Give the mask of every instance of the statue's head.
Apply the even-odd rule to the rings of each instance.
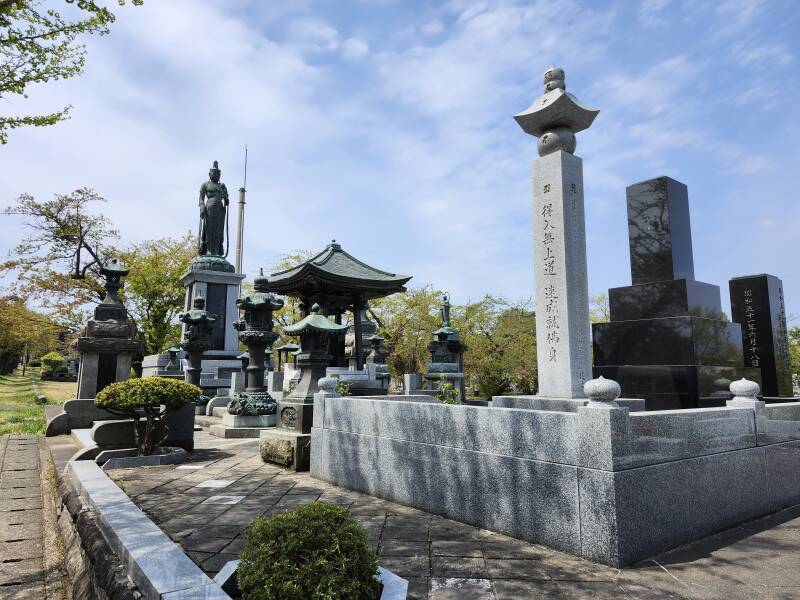
[[[221,170],[220,170],[218,165],[218,161],[214,160],[213,165],[209,171],[209,176],[211,180],[215,183],[219,182],[221,174]]]
[[[205,307],[205,299],[199,296],[194,298],[193,303],[193,307],[196,309],[204,309]]]

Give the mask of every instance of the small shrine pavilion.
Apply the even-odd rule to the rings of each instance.
[[[347,253],[334,239],[322,252],[290,269],[272,274],[269,279],[269,292],[299,298],[304,317],[308,315],[313,304],[319,304],[322,314],[333,317],[337,324],[341,324],[343,312],[352,312],[355,338],[356,370],[363,369],[365,352],[363,347],[360,314],[367,309],[370,300],[405,291],[405,285],[412,277],[390,273],[370,266]],[[345,366],[344,344],[342,340],[329,350],[333,357],[331,366]]]

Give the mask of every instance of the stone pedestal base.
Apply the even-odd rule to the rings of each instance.
[[[225,439],[255,439],[259,438],[260,434],[267,430],[263,427],[230,427],[220,424],[214,424],[209,427],[209,433],[217,437]]]
[[[286,401],[279,401],[277,408],[277,414],[278,418],[277,427],[283,430],[292,431],[299,433],[309,433],[312,427],[313,413],[313,404],[302,402],[294,402],[290,400]]]
[[[225,414],[223,418],[222,424],[229,427],[267,427],[274,426],[276,422],[276,418],[275,414],[269,415],[244,416],[240,415]]]
[[[310,467],[311,435],[278,429],[263,430],[260,435],[260,453],[263,461],[274,464],[297,471],[308,471]]]

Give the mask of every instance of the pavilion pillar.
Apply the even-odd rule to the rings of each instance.
[[[364,365],[362,331],[361,312],[363,308],[360,296],[355,296],[353,301],[354,323],[354,334],[355,338],[354,343],[354,347],[356,359],[356,370],[361,371]]]

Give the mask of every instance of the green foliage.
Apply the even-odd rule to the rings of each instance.
[[[442,293],[430,286],[419,288],[413,288],[405,292],[372,301],[369,314],[377,323],[381,335],[385,338],[384,345],[390,353],[386,361],[393,378],[401,378],[404,373],[423,372],[431,357],[426,347],[432,338],[432,334],[441,324],[439,310]]]
[[[145,345],[145,354],[157,354],[180,342],[180,325],[176,320],[178,312],[182,310],[185,299],[185,290],[180,278],[188,269],[189,263],[196,253],[195,238],[191,233],[179,239],[167,238],[142,242],[117,253],[120,259],[130,271],[122,292],[122,299],[137,324]]]
[[[336,391],[338,393],[342,396],[350,396],[350,383],[340,380],[342,379],[337,378]]]
[[[3,213],[23,217],[25,224],[25,234],[11,254],[11,258],[0,265],[0,274],[6,274],[15,280],[11,290],[18,296],[30,299],[52,313],[55,319],[77,330],[90,314],[87,305],[100,302],[104,296],[103,279],[99,272],[100,263],[109,257],[110,244],[119,237],[109,220],[101,214],[92,214],[92,208],[99,203],[106,203],[105,199],[89,188],[81,188],[65,195],[57,194],[50,200],[41,201],[28,194],[21,194],[13,205],[6,208]]]
[[[119,258],[131,272],[125,279],[121,297],[138,327],[147,354],[158,353],[179,342],[180,327],[175,318],[183,306],[185,290],[180,280],[196,250],[194,238],[190,233],[178,239],[168,238],[145,241],[126,248],[113,247],[119,235],[109,221],[92,207],[106,200],[90,189],[82,188],[66,195],[56,195],[52,200],[40,201],[25,193],[5,213],[26,218],[27,234],[16,247],[11,258],[0,265],[0,274],[7,273],[17,281],[12,287],[18,296],[30,298],[51,312],[58,321],[77,329],[85,322],[92,305],[102,300],[105,293],[102,277],[99,272],[100,264],[112,256]]]
[[[800,326],[796,326],[788,329],[789,348],[791,364],[791,371],[794,377],[792,378],[797,378],[800,373]]]
[[[590,321],[593,323],[604,323],[610,321],[610,308],[608,294],[597,294],[590,297]]]
[[[300,307],[300,303],[299,299],[288,296],[284,298],[284,307],[274,313],[274,321],[275,331],[279,336],[279,341],[275,342],[275,346],[282,345],[295,340],[295,338],[284,333],[284,328],[295,323],[304,317]],[[278,272],[287,270],[309,259],[315,255],[311,251],[297,250],[292,252],[280,255],[271,268],[271,272]]]
[[[29,366],[36,368],[37,367],[41,367],[42,363],[40,359],[36,358],[34,359],[33,359],[29,362]]]
[[[460,404],[459,399],[459,393],[452,383],[444,381],[439,384],[439,387],[434,396],[443,403],[451,405]]]
[[[51,351],[40,358],[41,362],[44,366],[44,369],[48,371],[54,371],[60,367],[64,367],[64,357],[57,352]]]
[[[0,0],[0,97],[7,100],[11,96],[27,97],[29,86],[73,77],[82,74],[85,64],[85,46],[77,42],[78,35],[87,34],[107,34],[115,16],[106,8],[99,5],[93,0],[65,0],[73,7],[69,10],[76,18],[72,20],[61,15],[54,7],[55,1],[50,1],[45,9],[41,0]],[[25,126],[47,126],[55,124],[67,118],[71,107],[67,106],[54,112],[41,115],[14,116],[0,114],[0,144],[6,144],[9,130]],[[132,0],[132,4],[142,4],[142,0]],[[118,0],[121,5],[125,0]]]
[[[17,296],[0,297],[0,374],[10,374],[23,357],[26,346],[29,356],[48,351],[56,346],[56,338],[59,328],[47,317],[28,308],[23,300]]]
[[[183,381],[159,377],[148,377],[139,379],[130,379],[112,384],[101,390],[96,396],[95,405],[122,416],[127,416],[139,425],[141,416],[145,417],[144,431],[139,427],[134,427],[134,436],[141,455],[148,455],[167,438],[168,431],[164,417],[169,412],[180,408],[196,400],[201,394],[201,388]]]
[[[366,531],[344,507],[314,502],[302,507],[266,518],[258,517],[247,530],[245,546],[238,571],[239,585],[245,600],[333,600],[375,600],[379,590],[379,584],[375,578],[377,574],[378,555],[369,545]]]
[[[99,392],[95,400],[95,404],[102,408],[123,410],[158,407],[163,404],[168,411],[178,409],[194,401],[202,393],[199,387],[180,380],[161,377],[145,377],[147,378],[131,379],[111,384]]]

